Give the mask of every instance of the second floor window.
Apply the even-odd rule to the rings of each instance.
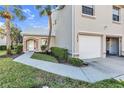
[[[84,14],[93,16],[94,14],[94,6],[92,5],[83,5],[82,8],[82,13]]]
[[[120,8],[113,6],[113,21],[120,21],[120,19],[119,14]]]

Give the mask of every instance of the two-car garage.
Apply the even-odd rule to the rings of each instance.
[[[83,59],[96,58],[101,57],[102,53],[101,54],[102,50],[102,36],[98,35],[100,36],[96,35],[98,36],[94,35],[79,35],[79,58]]]

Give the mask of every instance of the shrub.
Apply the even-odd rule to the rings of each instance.
[[[7,54],[12,55],[11,51],[11,47],[10,45],[7,49]]]
[[[42,51],[44,52],[47,47],[47,45],[42,45],[41,48]]]
[[[82,66],[84,63],[84,61],[78,58],[69,58],[69,63],[75,66]]]
[[[60,60],[67,60],[68,56],[68,50],[63,48],[55,47],[51,47],[51,53]]]
[[[11,48],[13,50],[17,49],[17,45],[12,45]]]
[[[23,51],[23,45],[17,45],[16,52],[18,54],[22,53]]]
[[[6,45],[1,45],[0,48],[0,50],[6,50]]]

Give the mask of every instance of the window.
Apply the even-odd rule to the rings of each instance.
[[[113,6],[113,21],[120,21],[119,14],[119,12],[120,8]]]
[[[82,13],[84,14],[93,16],[94,14],[94,6],[92,5],[83,5],[82,8]]]

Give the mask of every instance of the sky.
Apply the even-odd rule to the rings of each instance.
[[[16,27],[18,27],[23,31],[27,30],[26,29],[31,27],[36,28],[47,28],[48,26],[48,20],[47,16],[44,16],[40,17],[39,14],[38,10],[35,9],[35,6],[31,5],[23,5],[22,8],[22,10],[25,16],[26,16],[26,20],[22,21],[20,21],[16,18],[13,20],[11,21],[18,26]],[[5,22],[5,20],[1,18],[0,19],[0,25]]]

